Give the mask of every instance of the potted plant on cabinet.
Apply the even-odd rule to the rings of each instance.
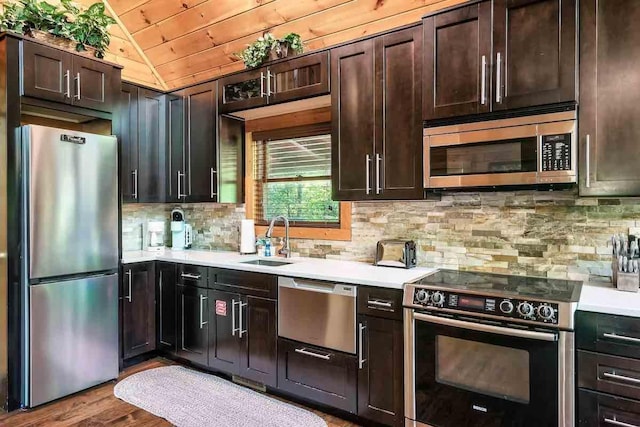
[[[266,33],[253,43],[249,45],[245,50],[235,56],[244,61],[246,68],[254,68],[260,66],[267,60],[271,61],[287,57],[291,54],[298,54],[303,52],[304,48],[301,38],[298,34],[290,33],[279,39],[270,33]]]

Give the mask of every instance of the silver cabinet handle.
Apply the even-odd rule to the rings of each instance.
[[[275,81],[274,79],[273,91],[272,88],[272,77],[276,77],[274,73],[273,75],[269,69],[267,71],[267,96],[271,96],[271,95],[275,94]]]
[[[604,333],[603,336],[607,338],[619,340],[634,343],[640,344],[640,339],[638,338],[625,336],[623,335],[619,335],[615,333]]]
[[[239,328],[238,330],[239,334],[239,338],[242,338],[244,334],[245,334],[249,331],[246,329],[243,330],[243,308],[247,306],[248,305],[247,303],[243,303],[240,301],[238,302],[239,310],[239,323]]]
[[[236,328],[236,313],[235,306],[236,308],[236,303],[235,299],[232,299],[232,336],[235,336],[235,334],[238,330],[238,328]]]
[[[370,164],[372,160],[370,155],[368,153],[366,156],[365,168],[366,166],[366,194],[369,195],[371,191],[370,182]]]
[[[615,371],[613,372],[603,372],[604,377],[616,380],[630,382],[636,384],[640,384],[640,379],[630,377],[616,374]]]
[[[76,82],[77,89],[76,93],[73,97],[78,99],[76,100],[80,100],[81,98],[81,92],[80,85],[81,87],[80,79],[81,77],[79,71],[76,75],[76,78],[74,79],[77,83]]]
[[[276,73],[271,73],[269,70],[269,73],[272,79],[272,83],[270,88],[271,90],[270,95],[273,95],[277,93],[276,84]]]
[[[640,427],[640,426],[624,422],[618,421],[617,420],[615,416],[611,419],[606,417],[603,420],[605,423],[621,427]]]
[[[313,357],[325,360],[330,360],[332,355],[328,354],[322,354],[310,351],[305,348],[301,348],[301,349],[296,348],[294,351],[297,353],[312,357]]]
[[[185,314],[184,305],[185,307],[184,300],[184,294],[181,294],[181,320],[180,318],[181,326],[181,349],[184,351],[188,351],[185,347],[185,343],[184,322]]]
[[[393,303],[388,301],[374,300],[368,300],[367,303],[368,306],[373,306],[373,308],[374,308],[378,307],[391,309],[393,305]]]
[[[67,98],[71,98],[70,78],[70,71],[68,70],[67,69],[64,75],[66,91],[64,95]]]
[[[126,298],[130,304],[132,301],[132,270],[128,270],[126,274],[128,277],[128,295],[125,297]]]
[[[486,70],[487,64],[486,57],[484,54],[481,59],[481,105],[486,105],[487,100],[486,93]]]
[[[167,345],[171,345],[163,340],[163,273],[164,272],[160,271],[159,282],[159,297],[158,295],[159,303],[159,326],[158,324],[159,332],[159,339],[160,343]]]
[[[264,72],[261,72],[260,75],[260,97],[263,98],[267,96],[267,94],[264,89],[265,89],[264,86],[265,77]]]
[[[216,197],[217,194],[218,193],[214,191],[214,175],[218,173],[213,169],[215,168],[211,168],[210,171],[210,179],[211,197],[212,199]]]
[[[497,62],[496,77],[496,102],[501,104],[502,100],[502,87],[501,89],[502,73],[501,69],[502,63],[502,57],[500,52],[498,52],[497,55],[497,59],[496,64]]]
[[[586,188],[590,188],[590,134],[586,134],[586,141],[585,154],[586,158],[585,171],[585,184]]]
[[[200,329],[203,329],[206,324],[207,326],[208,322],[209,321],[204,321],[203,318],[203,302],[209,298],[202,295],[200,295]]]
[[[132,196],[134,199],[138,199],[138,171],[137,169],[133,171],[132,170],[133,180],[133,185],[134,187]]]
[[[360,322],[359,327],[359,333],[358,337],[359,341],[359,351],[358,364],[360,370],[364,367],[364,363],[368,360],[363,357],[364,351],[364,332],[367,326]]]
[[[199,280],[200,280],[202,276],[200,275],[196,275],[188,273],[181,273],[181,277],[186,279]]]
[[[382,189],[381,186],[381,178],[380,173],[381,171],[380,166],[382,159],[381,155],[376,153],[376,194],[380,194]]]
[[[186,194],[182,194],[181,191],[181,177],[182,179],[185,175],[186,174],[179,172],[181,171],[177,171],[177,198],[180,199],[183,197],[186,197]]]

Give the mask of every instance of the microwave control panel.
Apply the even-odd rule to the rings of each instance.
[[[541,146],[541,171],[562,171],[571,170],[572,168],[571,148],[572,142],[570,133],[565,134],[547,135],[542,135]]]

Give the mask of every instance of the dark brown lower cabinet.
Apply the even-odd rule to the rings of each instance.
[[[358,325],[362,338],[361,360],[358,371],[358,415],[364,418],[391,426],[402,426],[404,421],[403,410],[403,333],[401,321],[387,319],[368,316],[358,316]]]
[[[156,328],[157,332],[157,349],[161,351],[165,351],[171,354],[175,354],[177,348],[176,319],[177,301],[176,264],[160,262],[156,264],[157,278],[156,282],[157,308]]]
[[[628,399],[581,389],[578,394],[578,412],[579,414],[578,425],[582,427],[589,427],[634,426],[640,425],[640,401]]]
[[[155,295],[154,264],[150,262],[123,266],[121,295],[122,309],[122,356],[124,360],[156,349]]]
[[[201,365],[206,365],[208,360],[208,334],[209,326],[207,317],[209,301],[206,289],[190,286],[177,285],[178,305],[177,313],[178,315],[178,332],[177,355],[182,358]]]
[[[303,398],[353,413],[357,413],[357,356],[326,349],[280,338],[278,342],[278,380],[277,384],[279,389]]]
[[[239,329],[240,325],[238,320],[241,298],[239,294],[215,290],[209,290],[208,294],[210,299],[210,312],[209,347],[208,365],[213,368],[231,374],[239,374],[239,369],[240,348]]]

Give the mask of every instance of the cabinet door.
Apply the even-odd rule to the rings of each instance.
[[[136,202],[138,199],[139,191],[138,161],[139,157],[138,148],[138,114],[137,110],[138,100],[138,88],[134,85],[123,83],[119,94],[118,107],[114,118],[116,122],[115,127],[120,143],[120,184],[123,202]]]
[[[27,41],[23,41],[23,80],[22,95],[30,97],[58,102],[71,103],[71,86],[72,82],[70,73],[72,67],[71,60],[72,56],[70,53]]]
[[[156,346],[155,301],[155,281],[153,263],[143,263],[125,267],[122,279],[122,321],[123,359],[125,359],[155,350]]]
[[[218,105],[220,113],[226,113],[258,107],[266,105],[268,100],[267,91],[267,72],[265,68],[259,68],[223,78],[219,80],[220,91],[218,97]]]
[[[372,197],[372,173],[373,167],[375,130],[374,79],[374,40],[368,40],[336,48],[331,51],[332,111],[332,195],[334,200],[362,200]]]
[[[209,326],[207,317],[209,302],[206,289],[189,286],[177,285],[178,299],[178,343],[177,356],[201,365],[206,365],[208,357],[208,334]]]
[[[138,151],[139,151],[137,184],[138,200],[142,202],[163,202],[165,198],[165,185],[166,181],[165,174],[165,138],[166,134],[165,121],[165,98],[163,94],[139,87],[138,96]]]
[[[186,113],[186,150],[187,166],[185,186],[186,186],[186,202],[217,202],[216,129],[217,118],[216,103],[216,82],[196,86],[185,91]]]
[[[424,19],[424,84],[423,113],[425,121],[481,113],[490,111],[491,99],[490,81],[491,47],[491,2],[481,2]]]
[[[373,185],[376,198],[389,199],[412,199],[421,198],[423,193],[422,158],[422,117],[421,113],[422,93],[422,27],[415,27],[380,37],[375,40],[376,86],[375,95],[376,117],[376,149],[374,157],[374,166]]]
[[[269,103],[275,103],[296,100],[329,93],[329,51],[305,56],[278,63],[268,68],[267,75],[269,79]]]
[[[578,426],[583,427],[592,427],[596,426],[607,427],[617,426],[621,427],[636,426],[640,425],[640,402],[636,400],[627,399],[580,389],[578,393]]]
[[[73,56],[73,64],[71,77],[73,94],[72,99],[73,105],[107,112],[111,112],[113,107],[114,75],[117,71],[110,65],[79,56]]]
[[[640,19],[640,2],[632,0],[619,0],[613,8],[610,3],[593,0],[582,0],[580,4],[580,98],[579,121],[580,149],[579,178],[580,196],[640,196],[640,169],[635,159],[640,158],[640,130],[636,118],[640,116],[640,104],[636,101],[640,95],[640,86],[635,82],[640,65],[640,31],[634,30]]]
[[[168,171],[166,183],[167,195],[166,202],[177,202],[184,201],[185,197],[185,155],[184,151],[185,141],[185,131],[184,122],[185,118],[184,103],[184,98],[179,94],[168,94],[167,99],[167,166],[166,170]]]
[[[361,360],[358,373],[358,416],[392,426],[402,426],[404,418],[403,407],[403,339],[402,322],[398,321],[367,316],[359,316],[358,321],[361,345],[359,350]]]
[[[227,292],[210,290],[208,293],[211,304],[209,315],[210,321],[209,344],[209,355],[208,366],[230,374],[238,374],[240,370],[239,366],[240,360],[240,311],[242,302],[240,295]]]
[[[238,375],[269,386],[275,387],[277,383],[277,317],[276,301],[248,296],[243,298],[240,314],[241,339],[240,364],[240,371]]]
[[[175,355],[177,342],[176,325],[177,295],[176,272],[176,265],[172,263],[157,263],[157,348]]]
[[[573,101],[577,100],[576,95],[577,62],[576,49],[577,36],[576,25],[576,0],[494,0],[493,43],[495,89],[493,100],[493,110],[510,109]]]
[[[244,120],[226,115],[219,115],[218,147],[219,167],[217,176],[218,190],[218,203],[244,203],[244,163],[245,125]]]

